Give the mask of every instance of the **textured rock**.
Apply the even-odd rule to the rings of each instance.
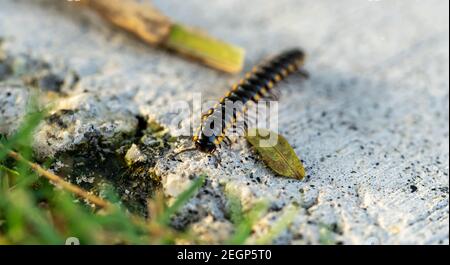
[[[93,136],[112,143],[121,141],[126,137],[134,134],[137,128],[138,122],[135,116],[126,109],[120,108],[121,101],[111,97],[100,97],[88,93],[84,93],[55,101],[50,115],[38,128],[36,134],[34,148],[39,157],[50,157],[55,155],[56,153],[74,149],[75,146],[86,142]]]
[[[127,152],[125,156],[125,161],[130,165],[138,163],[142,163],[146,161],[147,159],[146,155],[141,152],[138,147],[134,144],[133,144]]]
[[[20,84],[7,84],[0,83],[0,134],[4,134],[7,135],[17,130],[26,112],[27,107],[29,98],[29,90],[25,87]]]
[[[207,216],[200,221],[196,223],[192,224],[192,230],[197,236],[197,238],[203,242],[207,242],[210,244],[219,244],[227,241],[230,235],[233,231],[233,227],[230,222],[224,221],[215,221],[212,216]]]
[[[260,200],[268,201],[270,211],[255,227],[256,234],[269,229],[289,205],[301,205],[288,231],[281,234],[274,243],[417,244],[448,244],[449,228],[449,90],[449,53],[448,2],[443,0],[419,1],[303,1],[291,0],[211,1],[193,0],[181,8],[178,1],[156,0],[155,4],[177,20],[204,28],[215,35],[245,47],[248,52],[247,70],[262,59],[287,47],[303,46],[308,54],[307,69],[312,74],[309,80],[292,77],[280,87],[283,92],[280,102],[279,124],[280,130],[304,161],[310,176],[304,181],[281,178],[268,171],[243,141],[221,151],[222,165],[218,167],[213,158],[195,152],[182,154],[176,160],[160,157],[156,164],[156,174],[161,177],[164,190],[168,196],[176,196],[189,184],[192,178],[202,173],[208,174],[207,184],[174,221],[178,227],[193,223],[196,232],[214,242],[214,231],[230,226],[226,205],[230,191],[247,210]],[[226,92],[229,84],[238,80],[238,76],[227,76],[142,44],[115,30],[88,13],[68,9],[77,2],[54,6],[51,1],[24,1],[0,0],[0,37],[5,40],[4,47],[11,56],[28,53],[49,63],[53,68],[70,69],[81,77],[76,86],[68,86],[63,90],[70,97],[60,102],[81,109],[76,123],[70,123],[73,115],[63,115],[70,125],[71,130],[61,130],[47,124],[44,129],[58,137],[49,145],[36,145],[36,151],[47,155],[77,143],[79,133],[92,129],[109,138],[117,133],[136,130],[136,115],[157,120],[173,132],[177,124],[173,124],[176,101],[192,97],[192,92],[201,92],[204,99],[216,99]],[[20,115],[20,110],[1,106],[9,116]],[[0,90],[0,102],[9,102],[4,92]],[[183,111],[181,120],[187,121],[191,113]],[[39,142],[46,143],[48,137],[41,133]],[[4,118],[0,123],[2,131],[6,123]]]

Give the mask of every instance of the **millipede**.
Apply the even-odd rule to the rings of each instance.
[[[238,116],[247,111],[250,103],[256,103],[262,99],[267,98],[274,95],[274,91],[275,85],[283,80],[293,73],[298,72],[306,77],[308,75],[300,68],[303,66],[305,57],[304,52],[300,49],[292,49],[284,52],[268,61],[265,62],[260,65],[253,68],[241,81],[234,85],[230,91],[212,108],[202,115],[201,123],[197,131],[192,138],[195,148],[185,150],[198,150],[202,152],[212,154],[221,144],[227,137],[225,136],[226,130],[235,124]],[[225,102],[228,101],[234,103],[238,101],[242,102],[242,108],[233,111],[233,115],[227,115],[225,109]],[[215,126],[220,129],[214,129],[214,121],[221,120],[221,126]],[[212,129],[205,134],[205,128]]]

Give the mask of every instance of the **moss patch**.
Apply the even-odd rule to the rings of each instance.
[[[58,174],[88,190],[101,195],[106,186],[112,186],[118,194],[122,203],[131,211],[143,216],[147,216],[147,201],[161,186],[161,179],[156,174],[154,169],[157,159],[162,156],[168,151],[173,138],[168,134],[164,128],[154,123],[148,125],[143,123],[142,119],[135,134],[124,138],[120,142],[103,139],[95,134],[85,137],[89,140],[82,144],[78,145],[72,150],[58,153],[55,158],[52,164],[52,169]],[[145,160],[126,162],[125,157],[127,152],[132,146],[139,149],[140,152],[145,155]],[[50,119],[57,119],[57,117],[50,117]]]

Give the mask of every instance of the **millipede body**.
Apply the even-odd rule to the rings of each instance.
[[[247,111],[248,106],[251,102],[256,103],[262,99],[270,96],[273,92],[274,86],[291,74],[299,70],[303,65],[305,56],[302,50],[298,49],[293,49],[284,52],[269,61],[257,66],[250,72],[237,84],[213,107],[207,113],[203,114],[201,124],[193,138],[194,143],[197,150],[208,153],[213,153],[226,137],[225,134],[226,130],[235,124],[238,115]],[[230,115],[225,111],[226,101],[233,103],[240,101],[242,107],[236,110]],[[214,121],[221,121],[221,126],[214,126]]]

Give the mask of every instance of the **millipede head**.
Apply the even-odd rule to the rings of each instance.
[[[215,143],[216,137],[212,136],[207,137],[209,136],[203,135],[205,134],[201,132],[197,138],[194,142],[196,149],[204,153],[212,154],[217,148],[217,146]]]

